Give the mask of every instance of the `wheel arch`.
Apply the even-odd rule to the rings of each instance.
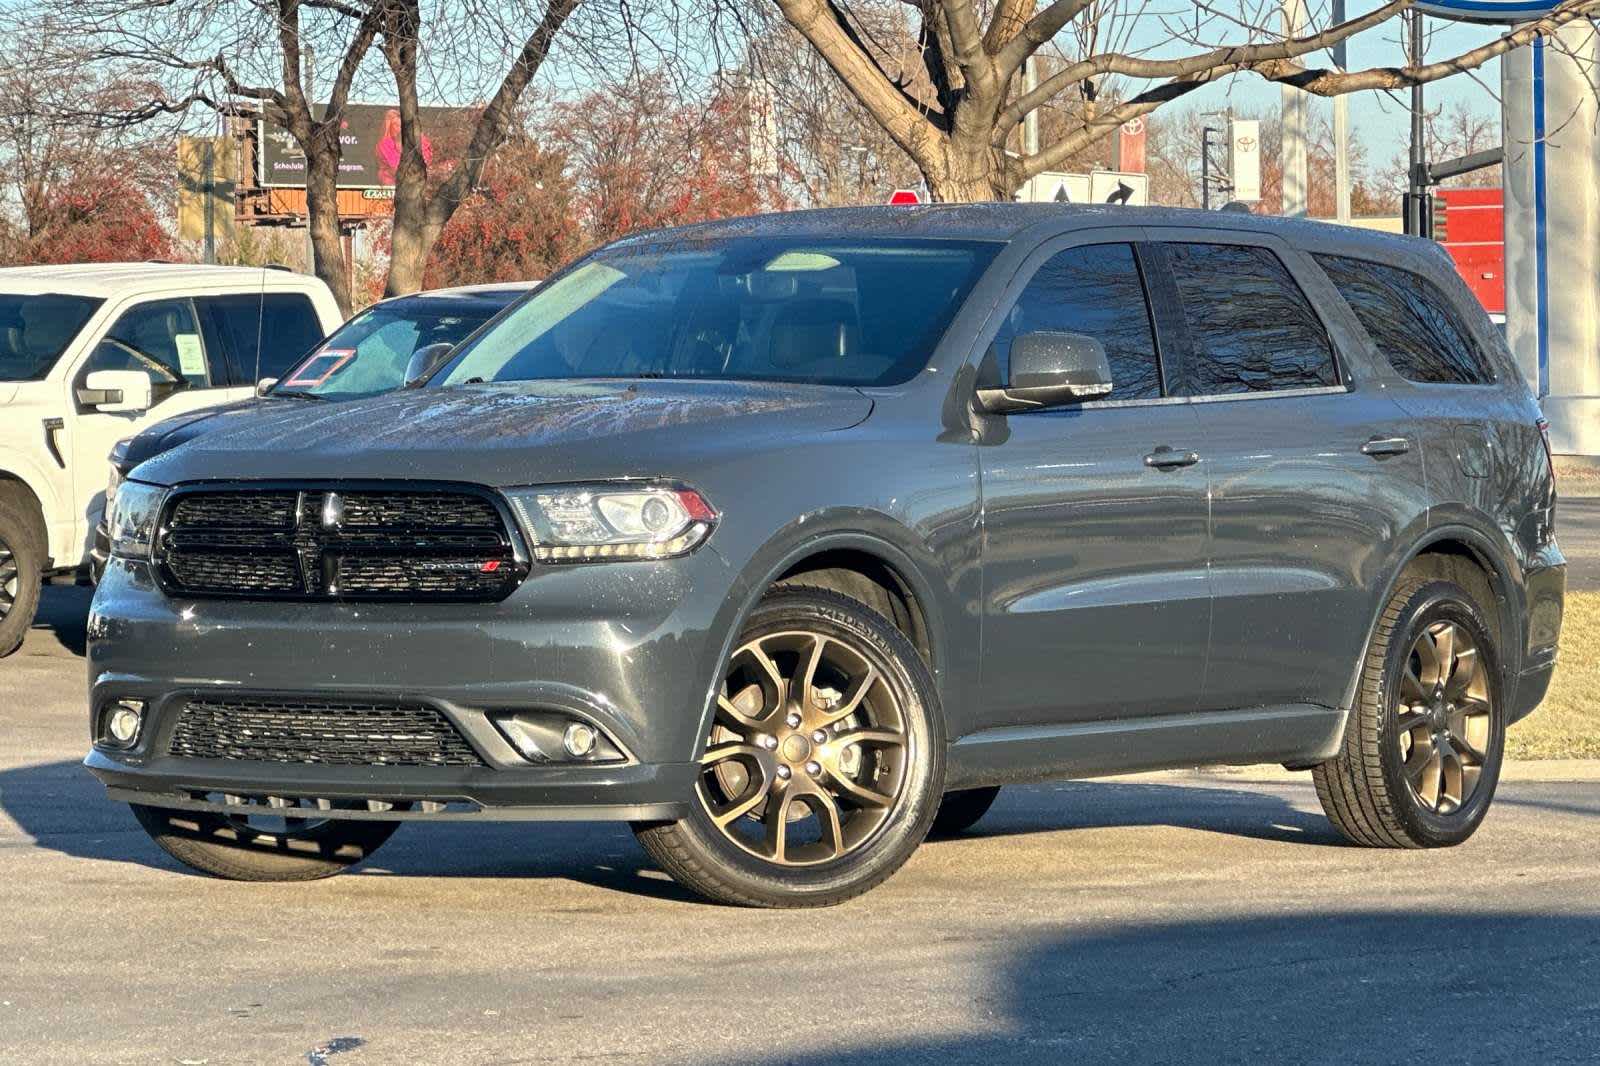
[[[13,503],[30,523],[39,543],[43,545],[47,558],[53,555],[51,542],[51,528],[47,517],[44,499],[37,484],[27,476],[26,471],[6,457],[0,464],[0,503]]]
[[[1385,606],[1406,574],[1415,571],[1419,565],[1428,566],[1440,577],[1453,578],[1452,563],[1441,565],[1427,563],[1429,556],[1445,560],[1458,560],[1471,565],[1481,572],[1494,598],[1492,624],[1497,640],[1503,684],[1510,685],[1517,676],[1523,652],[1523,635],[1519,605],[1521,584],[1514,576],[1517,571],[1505,548],[1484,532],[1469,525],[1453,523],[1428,529],[1407,551],[1393,568],[1375,604],[1362,648],[1369,646]],[[1343,704],[1346,713],[1354,702],[1361,671],[1361,660],[1357,658]]]
[[[854,572],[885,591],[903,616],[888,619],[902,629],[925,658],[944,712],[947,651],[950,645],[944,604],[951,595],[935,556],[909,528],[887,515],[876,512],[854,512],[833,517],[821,531],[814,515],[792,524],[769,540],[744,567],[718,623],[724,635],[711,665],[696,733],[695,757],[699,756],[714,711],[719,672],[746,621],[768,591],[777,584],[814,574],[825,578],[814,583],[852,594],[835,575]]]

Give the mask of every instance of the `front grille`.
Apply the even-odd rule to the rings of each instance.
[[[426,705],[283,699],[191,699],[182,707],[168,750],[178,757],[278,763],[359,766],[484,766],[483,760],[444,714]]]
[[[283,489],[208,489],[178,492],[167,510],[157,546],[158,571],[167,590],[182,595],[274,599],[377,601],[495,601],[508,595],[523,575],[506,520],[490,496],[477,490],[298,487]]]

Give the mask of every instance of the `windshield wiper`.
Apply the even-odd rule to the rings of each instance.
[[[308,391],[273,391],[267,394],[270,397],[281,397],[322,402],[327,402],[325,397]]]

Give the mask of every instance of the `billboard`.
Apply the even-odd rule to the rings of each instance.
[[[1452,20],[1507,24],[1536,20],[1549,14],[1557,5],[1557,0],[1420,0],[1413,5],[1415,10],[1429,15]]]
[[[347,104],[343,110],[340,134],[342,157],[337,183],[338,187],[370,189],[393,187],[400,153],[400,121],[398,108],[380,104]],[[258,124],[258,182],[265,187],[305,187],[306,162],[293,137],[286,130],[263,118]],[[422,153],[431,168],[451,161],[440,157],[446,146],[465,146],[477,116],[475,108],[421,107],[419,111]],[[314,108],[319,117],[324,113],[325,104]]]

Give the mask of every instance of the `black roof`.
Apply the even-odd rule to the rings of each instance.
[[[383,300],[380,305],[391,311],[398,310],[404,313],[424,313],[436,315],[462,314],[489,317],[528,292],[530,287],[524,286],[517,287],[427,291]]]
[[[635,234],[616,243],[652,243],[665,237],[808,236],[842,236],[911,237],[1006,241],[1033,227],[1056,223],[1065,231],[1083,225],[1176,226],[1277,233],[1294,243],[1298,239],[1327,243],[1331,237],[1346,246],[1367,245],[1379,253],[1385,248],[1413,255],[1435,242],[1349,227],[1334,227],[1322,221],[1181,208],[1078,204],[996,202],[988,203],[875,206],[813,209],[740,217]]]

